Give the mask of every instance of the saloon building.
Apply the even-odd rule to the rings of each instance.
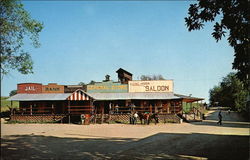
[[[188,103],[191,107],[194,102],[202,102],[203,99],[194,97],[186,96],[174,93],[173,80],[160,80],[146,81],[132,80],[132,74],[121,68],[116,71],[118,75],[118,82],[113,82],[107,74],[104,81],[86,85],[59,85],[55,83],[50,83],[47,85],[43,85],[39,83],[25,83],[17,84],[17,94],[9,98],[10,101],[19,101],[19,110],[12,112],[11,119],[15,121],[38,122],[54,122],[58,121],[63,123],[80,122],[82,114],[87,119],[86,123],[97,123],[114,122],[118,121],[127,123],[131,112],[135,111],[143,113],[158,113],[161,122],[181,122],[183,117],[183,103]]]

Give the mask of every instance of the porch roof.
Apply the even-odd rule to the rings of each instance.
[[[54,93],[56,94],[51,93],[49,94],[17,94],[7,99],[10,101],[44,101],[61,100],[66,100],[66,98],[67,98],[73,93]]]
[[[184,102],[189,102],[187,103],[194,102],[204,100],[204,98],[193,97],[179,94],[173,94],[176,96],[182,98]]]
[[[78,90],[73,93],[58,93],[52,94],[54,93],[47,94],[41,93],[43,94],[17,94],[7,99],[10,101],[44,101],[63,100],[67,100],[67,98],[72,97],[75,93],[80,91],[84,93],[88,96],[95,100],[122,100],[162,100],[179,99],[183,99],[183,101],[188,102],[193,102],[201,100],[203,100],[203,98],[190,97],[188,96],[178,94],[161,92],[163,93],[128,93],[88,93],[81,90]],[[84,100],[82,99],[71,99],[74,100]],[[75,94],[75,98],[78,97]]]
[[[150,100],[150,99],[154,100],[158,100],[175,99],[181,99],[181,98],[176,96],[172,93],[86,93],[91,97],[93,97],[93,99],[98,100],[140,100],[138,99],[146,100]]]

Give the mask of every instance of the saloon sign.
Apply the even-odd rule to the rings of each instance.
[[[173,92],[173,80],[156,80],[154,81],[129,81],[128,86],[129,84],[129,92]]]

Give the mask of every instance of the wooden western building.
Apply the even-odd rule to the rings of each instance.
[[[9,98],[10,101],[19,101],[19,110],[12,113],[12,120],[21,121],[44,121],[79,122],[81,115],[85,115],[91,123],[100,123],[114,121],[129,122],[129,116],[132,111],[154,113],[158,113],[164,122],[170,119],[176,122],[180,122],[183,114],[183,102],[190,103],[201,101],[204,99],[176,94],[174,94],[173,87],[173,80],[149,81],[132,81],[132,74],[120,68],[117,72],[119,81],[115,82],[109,80],[108,74],[103,82],[98,82],[94,84],[82,86],[80,85],[59,85],[55,83],[51,83],[47,85],[43,85],[39,83],[23,83],[17,85],[17,94]]]

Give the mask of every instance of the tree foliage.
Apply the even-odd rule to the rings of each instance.
[[[93,80],[92,80],[87,84],[92,85],[94,85],[96,82]]]
[[[210,93],[210,104],[214,105],[215,104],[218,102],[220,106],[227,107],[229,107],[234,110],[241,111],[247,111],[246,99],[247,95],[247,88],[246,90],[243,86],[243,83],[238,79],[235,73],[230,73],[225,77],[224,77],[222,81],[219,85],[214,87],[214,88],[209,91]]]
[[[79,82],[78,85],[83,85],[81,86],[87,85],[83,82]]]
[[[0,58],[1,66],[1,72],[2,76],[8,73],[12,69],[16,70],[23,74],[27,74],[32,73],[33,66],[33,62],[31,58],[30,54],[23,49],[24,41],[28,38],[30,39],[34,47],[39,47],[39,33],[43,29],[43,24],[31,18],[28,12],[23,8],[23,4],[18,0],[0,0],[0,41],[1,42],[0,49],[1,60]]]
[[[13,96],[17,94],[17,90],[12,90],[9,94],[9,96]]]
[[[227,39],[229,44],[234,48],[235,56],[232,68],[237,70],[237,77],[243,82],[245,87],[249,90],[250,81],[249,83],[250,75],[250,54],[249,49],[250,45],[249,40],[249,19],[250,17],[248,9],[249,7],[249,0],[198,0],[199,3],[191,4],[188,12],[188,17],[184,18],[189,31],[203,29],[204,23],[209,22],[215,22],[214,26],[214,30],[211,35],[216,39],[217,42],[228,33],[228,37]]]
[[[161,75],[143,75],[139,78],[142,80],[165,80],[165,78]]]

